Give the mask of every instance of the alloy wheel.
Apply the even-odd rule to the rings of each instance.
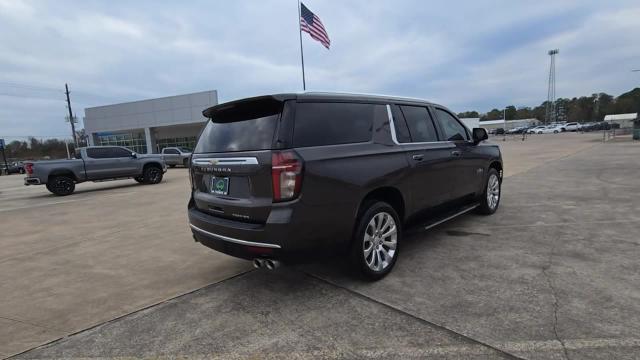
[[[487,189],[487,203],[488,207],[492,210],[496,208],[499,201],[500,193],[500,183],[497,175],[495,173],[490,175],[488,182]]]
[[[392,215],[386,212],[380,212],[373,216],[367,225],[364,235],[363,248],[363,254],[367,265],[370,269],[378,272],[383,270],[391,264],[396,253],[397,243],[397,227],[394,219]]]
[[[160,170],[154,167],[148,170],[148,177],[150,182],[155,183],[159,181],[160,174],[161,174]]]

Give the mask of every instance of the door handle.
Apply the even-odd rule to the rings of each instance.
[[[424,155],[420,154],[417,154],[412,156],[412,159],[416,161],[422,161],[424,159]]]
[[[451,155],[454,156],[458,157],[461,156],[462,152],[461,154],[461,151],[455,150],[451,152]]]

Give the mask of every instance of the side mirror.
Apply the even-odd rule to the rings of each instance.
[[[482,128],[473,128],[472,132],[472,136],[474,144],[476,145],[482,141],[488,139],[488,135],[486,129]]]
[[[137,158],[137,154],[134,152],[131,153],[131,158],[136,159]]]

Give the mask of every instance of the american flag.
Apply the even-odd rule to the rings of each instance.
[[[325,47],[329,49],[331,43],[328,35],[319,17],[309,10],[305,5],[301,3],[301,11],[300,26],[301,30],[308,33],[314,39],[318,41]]]

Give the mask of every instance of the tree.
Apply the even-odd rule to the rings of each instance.
[[[459,113],[458,116],[460,118],[480,118],[480,114],[476,111],[467,111],[465,112]]]
[[[564,112],[564,117],[557,120],[563,120],[575,122],[602,121],[605,115],[610,114],[614,114],[640,112],[640,88],[636,88],[626,93],[620,95],[616,98],[611,95],[604,93],[595,93],[590,96],[585,96],[570,98],[559,98],[556,102],[556,109],[562,108]],[[507,120],[516,119],[536,118],[541,121],[545,120],[547,101],[543,101],[540,105],[533,108],[525,107],[516,108],[511,105],[506,108],[506,116]],[[503,119],[503,111],[495,108],[484,114],[480,114],[476,111],[466,111],[459,114],[460,117],[480,117],[481,121],[490,120],[499,120]]]
[[[533,118],[533,114],[531,108],[527,107],[519,107],[516,112],[515,118],[518,119],[528,119]]]
[[[50,158],[51,159],[61,159],[67,157],[66,143],[62,140],[56,139],[39,140],[36,138],[32,137],[27,141],[13,141],[7,145],[6,150],[8,158],[12,160],[24,160]],[[73,153],[74,149],[72,142],[69,145],[69,151]]]
[[[503,112],[500,110],[494,108],[486,114],[486,120],[498,120],[503,118]]]
[[[515,106],[511,105],[505,108],[503,117],[507,120],[511,120],[516,119],[517,110]]]

